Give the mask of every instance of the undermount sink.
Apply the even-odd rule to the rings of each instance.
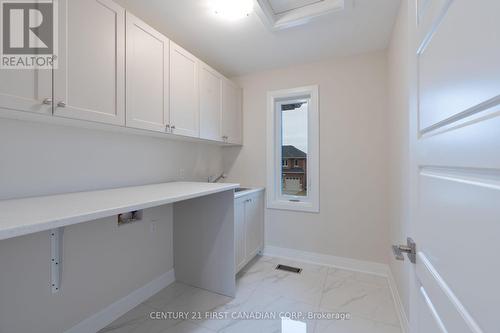
[[[236,187],[235,192],[240,192],[250,190],[250,188],[237,188]]]

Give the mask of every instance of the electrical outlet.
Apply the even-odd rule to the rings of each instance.
[[[186,173],[184,168],[180,168],[182,169],[179,169],[179,175],[180,179],[184,179],[185,177],[185,173]]]
[[[156,233],[157,231],[157,223],[155,222],[151,222],[150,227],[150,232],[152,233]]]

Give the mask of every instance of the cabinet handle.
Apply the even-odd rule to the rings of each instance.
[[[52,105],[53,101],[52,98],[45,98],[42,103],[45,105]]]
[[[61,101],[57,103],[57,107],[64,108],[66,107],[66,103],[63,101]]]

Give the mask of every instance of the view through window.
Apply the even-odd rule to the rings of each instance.
[[[308,179],[307,175],[308,155],[308,108],[309,104],[308,100],[291,100],[281,103],[281,155],[282,161],[281,184],[281,189],[282,195],[296,196],[301,197],[307,197],[308,193]]]

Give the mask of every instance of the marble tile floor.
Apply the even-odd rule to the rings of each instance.
[[[176,282],[164,289],[99,332],[104,333],[238,333],[313,333],[402,333],[390,290],[386,278],[373,275],[282,259],[259,256],[244,268],[237,278],[237,293],[234,299]],[[275,270],[277,263],[303,268],[302,273],[298,274]],[[340,319],[336,317],[348,314],[349,318]],[[151,319],[151,313],[160,319]],[[280,318],[288,316],[289,320]],[[240,318],[247,315],[247,319]]]

